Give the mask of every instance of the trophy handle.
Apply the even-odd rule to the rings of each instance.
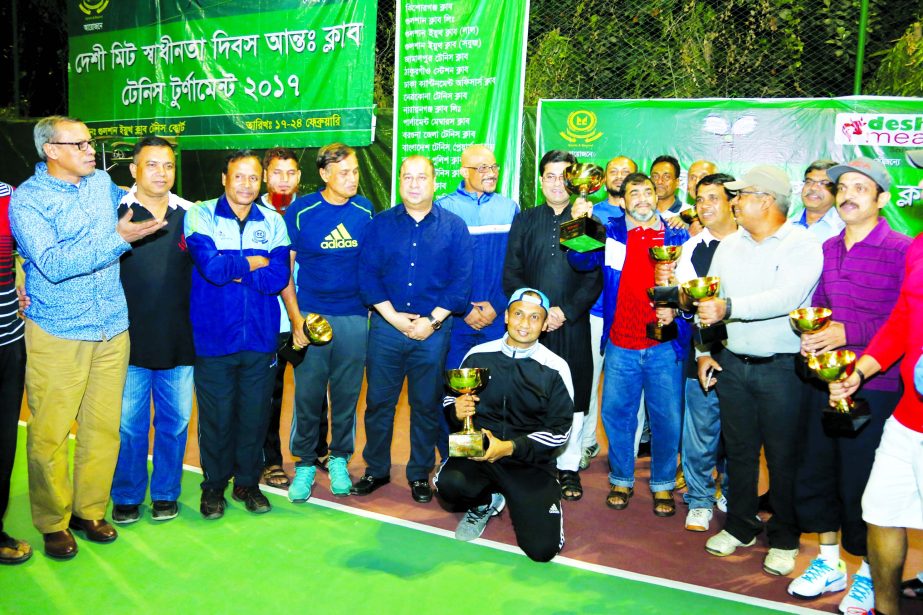
[[[464,419],[462,433],[474,433],[475,431],[473,423],[473,419],[472,416],[466,416]]]

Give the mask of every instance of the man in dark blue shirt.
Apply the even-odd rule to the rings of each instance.
[[[443,371],[452,325],[451,314],[466,314],[472,282],[472,244],[466,225],[460,217],[433,205],[434,187],[434,169],[431,161],[419,155],[405,159],[399,170],[399,191],[403,203],[376,216],[369,226],[360,252],[359,287],[363,302],[373,308],[370,326],[367,360],[367,393],[365,417],[367,443],[362,453],[367,465],[366,473],[352,488],[353,495],[366,495],[390,481],[390,451],[395,409],[405,376],[408,380],[408,396],[411,409],[411,453],[406,472],[414,501],[425,503],[433,498],[428,479],[435,462],[435,449],[443,388]]]

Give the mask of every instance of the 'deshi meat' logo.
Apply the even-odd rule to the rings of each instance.
[[[863,128],[868,124],[861,117],[843,123],[841,127],[841,131],[846,138],[851,141],[853,136],[863,135]]]

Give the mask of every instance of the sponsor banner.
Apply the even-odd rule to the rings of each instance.
[[[259,148],[276,146],[315,147],[337,140],[353,145],[368,145],[373,139],[374,121],[372,96],[377,2],[373,0],[328,0],[308,3],[301,0],[259,0],[237,3],[209,0],[192,4],[178,0],[126,1],[70,0],[69,112],[85,121],[94,137],[131,138],[154,135],[178,137],[183,149]]]
[[[913,168],[905,159],[907,149],[923,148],[923,98],[852,97],[831,99],[578,100],[543,100],[539,102],[536,163],[548,149],[570,150],[582,162],[595,162],[603,167],[613,157],[624,154],[637,162],[640,170],[647,173],[654,158],[666,154],[677,157],[682,167],[680,198],[685,198],[687,168],[696,160],[713,160],[721,171],[738,176],[756,164],[771,164],[785,168],[792,180],[793,193],[791,216],[800,216],[803,207],[800,198],[804,169],[814,160],[825,158],[843,162],[862,156],[876,159],[886,166],[892,178],[891,200],[884,213],[892,227],[913,237],[923,229],[923,170]],[[606,198],[603,189],[593,199]]]
[[[518,201],[520,169],[519,154],[521,137],[528,7],[528,0],[456,0],[433,2],[398,0],[397,7],[392,204],[398,200],[397,180],[400,161],[411,155],[422,155],[432,159],[436,172],[436,195],[454,191],[460,181],[459,173],[462,151],[472,144],[485,144],[493,149],[501,169],[497,190]]]

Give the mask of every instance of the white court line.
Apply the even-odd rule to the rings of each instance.
[[[721,590],[713,589],[687,583],[585,562],[559,555],[552,559],[553,563],[619,578],[646,583],[667,588],[685,591],[692,593],[789,613],[806,614],[826,614],[827,612]],[[322,507],[447,538],[454,540],[454,532],[399,518],[312,497],[305,503]],[[525,556],[518,547],[495,541],[484,539],[475,539],[472,543],[502,551]],[[261,485],[261,490],[287,498],[287,490]],[[201,468],[183,463],[183,468],[187,471],[202,475]],[[19,421],[19,425],[25,427],[25,421]]]

